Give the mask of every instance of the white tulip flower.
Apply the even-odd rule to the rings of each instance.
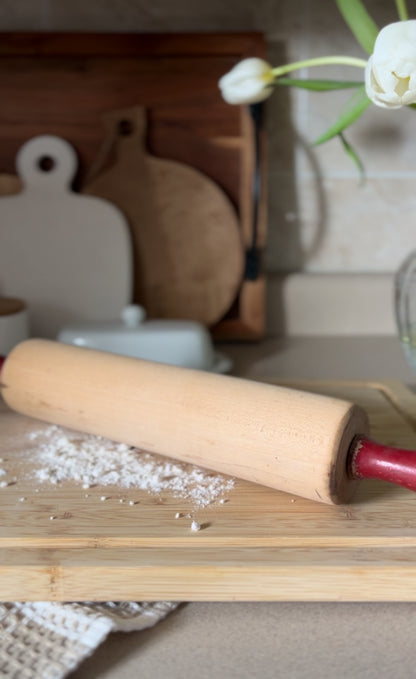
[[[219,87],[221,91],[223,99],[228,103],[237,105],[255,103],[263,101],[271,95],[273,91],[273,83],[274,77],[272,73],[272,67],[265,60],[255,57],[251,57],[241,61],[219,80]]]
[[[416,102],[416,20],[410,20],[393,23],[386,26],[379,33],[376,40],[373,53],[367,64],[365,74],[365,84],[368,97],[378,106],[386,108],[399,108]]]

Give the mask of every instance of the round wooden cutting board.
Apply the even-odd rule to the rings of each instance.
[[[196,320],[208,326],[217,322],[229,309],[236,297],[242,281],[244,261],[243,245],[237,216],[233,206],[222,190],[212,181],[200,172],[182,163],[155,157],[146,151],[146,116],[143,108],[136,107],[109,113],[104,120],[106,131],[106,147],[115,151],[115,162],[108,168],[100,172],[83,188],[83,193],[102,197],[116,204],[127,218],[133,239],[135,263],[135,281],[134,300],[144,306],[149,317],[182,318]]]

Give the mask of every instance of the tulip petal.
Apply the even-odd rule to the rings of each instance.
[[[398,108],[416,102],[416,20],[397,22],[387,25],[380,31],[374,47],[374,51],[367,64],[365,78],[366,91],[373,103],[384,108]]]
[[[249,104],[263,101],[271,95],[273,91],[273,76],[271,72],[272,68],[266,61],[256,57],[252,57],[243,60],[231,69],[228,73],[221,77],[218,83],[222,96],[227,103],[236,105],[241,104]]]

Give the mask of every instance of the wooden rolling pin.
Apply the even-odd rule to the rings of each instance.
[[[171,366],[45,340],[29,339],[14,347],[1,368],[0,384],[3,397],[9,407],[19,412],[42,420],[115,440],[291,493],[327,503],[348,502],[358,478],[381,478],[416,490],[416,456],[413,452],[385,447],[366,438],[368,423],[366,413],[354,404],[338,399],[238,378]]]

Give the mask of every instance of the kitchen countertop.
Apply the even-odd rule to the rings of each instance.
[[[326,677],[384,679],[413,677],[416,658],[416,603],[316,603],[308,602],[236,603],[184,603],[156,627],[136,633],[112,634],[100,648],[71,675],[72,679],[130,679],[137,676],[159,679],[211,679],[215,677],[226,679],[242,679],[287,677],[297,679],[312,679]],[[222,345],[218,348],[234,360],[233,373],[255,379],[317,379],[400,380],[411,386],[416,382],[416,376],[407,365],[399,342],[394,336],[360,337],[314,337],[273,338],[257,344]]]

